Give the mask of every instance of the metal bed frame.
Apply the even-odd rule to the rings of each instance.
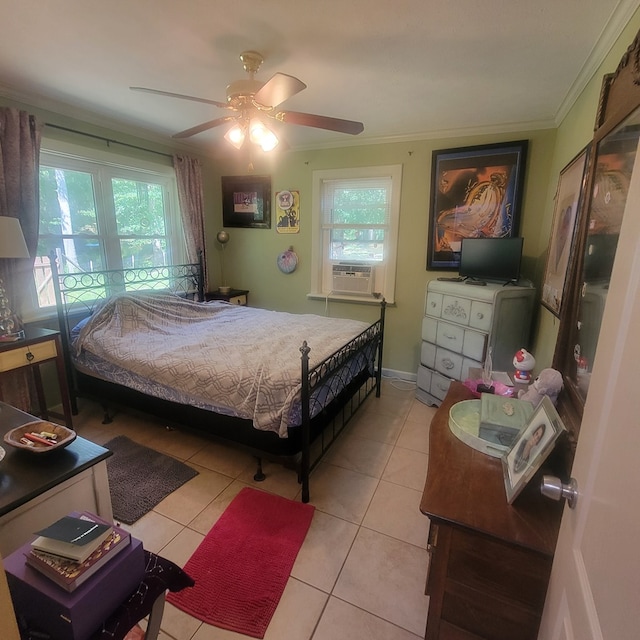
[[[117,270],[68,273],[60,273],[56,253],[50,255],[59,324],[71,396],[72,412],[78,414],[77,397],[91,397],[100,402],[105,410],[105,423],[111,421],[109,402],[132,407],[173,422],[182,428],[239,445],[252,452],[257,458],[256,480],[263,480],[262,457],[276,460],[297,470],[302,489],[302,502],[309,502],[309,475],[367,397],[373,392],[379,397],[381,390],[383,341],[386,301],[380,300],[380,317],[359,335],[314,367],[309,366],[310,347],[306,340],[301,346],[301,398],[302,420],[300,427],[288,427],[288,438],[281,438],[275,433],[256,430],[250,421],[156,398],[116,384],[90,376],[75,369],[71,355],[71,331],[78,322],[92,313],[101,302],[114,295],[126,292],[169,292],[198,301],[204,301],[202,256],[198,263]],[[329,380],[345,376],[345,363],[361,354],[372,363],[372,369],[363,371],[345,385],[342,391],[325,407],[317,407],[314,393]]]

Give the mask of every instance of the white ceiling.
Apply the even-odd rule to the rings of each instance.
[[[283,108],[364,122],[365,132],[356,137],[288,124],[281,130],[291,147],[319,147],[420,137],[440,137],[465,130],[469,133],[517,130],[557,125],[635,10],[640,0],[279,0],[9,0],[0,0],[0,95],[127,132],[140,129],[151,139],[165,139],[175,133],[228,113],[210,105],[129,91],[135,85],[224,101],[226,84],[247,76],[238,57],[244,49],[259,50],[266,59],[256,78],[265,81],[277,71],[298,77],[309,87],[286,102]],[[224,126],[186,140],[187,144],[203,151],[222,140]]]

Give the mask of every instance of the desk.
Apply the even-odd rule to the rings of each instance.
[[[55,362],[61,399],[64,412],[63,417],[67,427],[72,428],[72,414],[60,336],[58,331],[36,328],[26,328],[24,339],[11,342],[0,342],[0,374],[5,375],[9,372],[28,367],[33,372],[41,419],[49,420],[49,414],[57,416],[54,412],[50,412],[47,407],[40,371],[40,365],[46,362]]]
[[[106,464],[106,460],[112,453],[107,449],[78,436],[75,441],[59,451],[41,454],[36,454],[16,449],[3,443],[6,455],[0,466],[0,554],[6,556],[16,549],[36,531],[74,510],[88,510],[110,521],[113,519]],[[0,432],[2,436],[11,429],[37,418],[0,401]]]
[[[448,425],[449,408],[456,402],[473,398],[472,392],[459,382],[453,382],[431,423],[429,466],[420,509],[430,520],[428,547],[430,561],[426,592],[430,597],[426,634],[426,640],[514,640],[535,640],[544,603],[563,506],[542,496],[535,478],[531,480],[512,506],[507,503],[500,459],[488,456],[466,445],[451,432]]]

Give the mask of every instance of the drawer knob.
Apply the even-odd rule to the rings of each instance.
[[[445,358],[441,360],[443,367],[448,370],[452,370],[455,366],[454,362],[449,358]]]
[[[29,350],[26,354],[26,360],[30,362],[34,360],[35,357]]]

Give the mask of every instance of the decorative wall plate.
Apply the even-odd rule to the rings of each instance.
[[[298,262],[298,258],[296,254],[291,248],[279,254],[277,258],[277,265],[281,272],[286,273],[292,273],[296,269]]]

